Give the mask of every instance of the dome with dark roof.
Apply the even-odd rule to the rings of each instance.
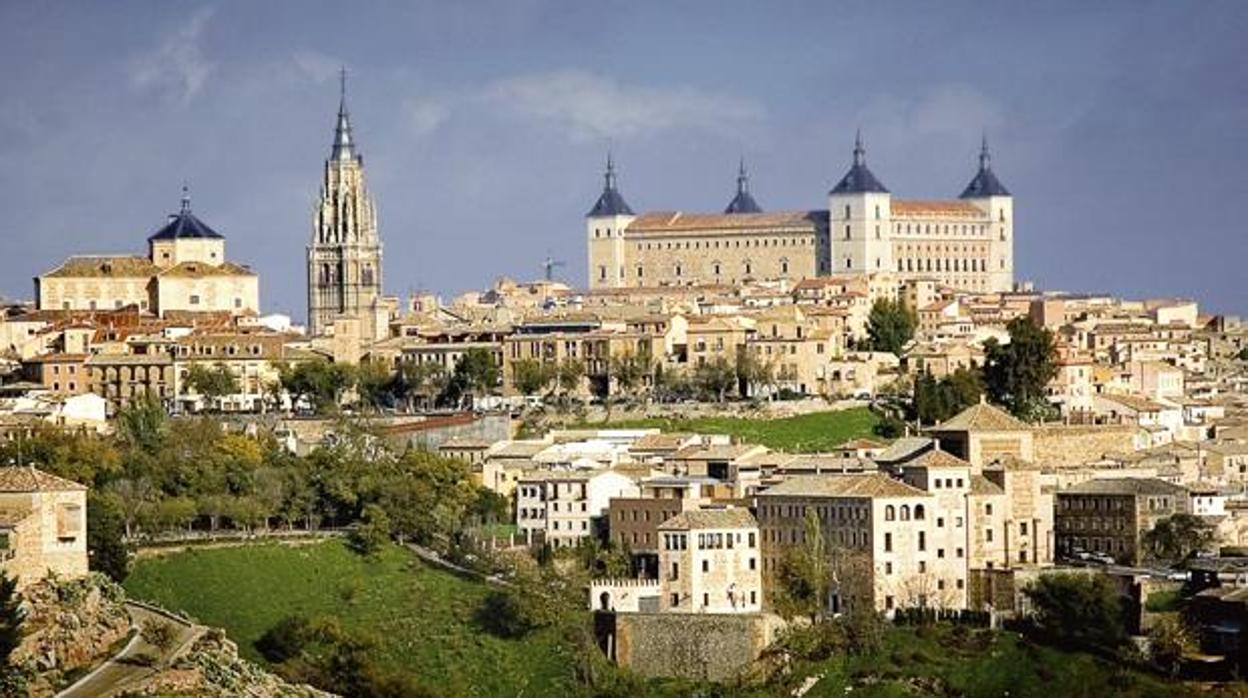
[[[749,190],[748,175],[745,168],[744,159],[741,159],[737,181],[737,191],[735,196],[725,209],[724,214],[762,213],[763,211],[751,194]]]
[[[979,198],[995,196],[1012,196],[992,171],[987,141],[985,136],[980,155],[980,166],[978,172],[961,194],[959,198]]]
[[[866,193],[888,193],[888,191],[869,169],[865,162],[865,152],[860,135],[856,139],[851,168],[835,187],[831,190],[831,194]]]
[[[604,177],[604,190],[586,217],[599,217],[629,215],[635,215],[618,190],[616,184],[616,175],[613,160],[608,153],[607,167]]]
[[[171,215],[168,223],[147,239],[150,241],[184,239],[223,239],[223,236],[216,232],[191,213],[189,196],[184,188],[181,210],[177,214]]]

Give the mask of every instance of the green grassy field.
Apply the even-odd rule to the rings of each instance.
[[[807,453],[825,451],[856,437],[871,437],[878,420],[877,416],[866,408],[855,408],[847,410],[820,412],[784,418],[768,419],[755,419],[731,417],[712,417],[688,419],[665,419],[659,418],[613,421],[607,426],[622,428],[661,428],[664,432],[677,431],[732,435],[743,442],[761,444],[773,449],[797,453]]]
[[[1098,698],[1104,696],[1139,698],[1240,694],[1212,692],[1211,687],[1168,682],[1154,676],[1084,654],[1065,652],[1029,643],[1014,633],[985,633],[977,639],[974,631],[962,634],[947,626],[923,628],[898,627],[887,630],[883,652],[867,657],[839,657],[820,664],[800,667],[798,675],[823,674],[823,679],[807,694],[807,698],[856,697],[883,698],[920,695],[978,696],[1009,696],[1013,698]]]
[[[247,658],[261,662],[253,643],[276,622],[290,615],[337,616],[347,628],[367,633],[380,642],[380,660],[385,667],[414,677],[435,695],[478,696],[575,694],[570,662],[558,651],[554,639],[540,632],[521,640],[504,640],[479,630],[471,619],[487,589],[483,584],[428,567],[402,548],[390,547],[375,560],[359,557],[336,541],[299,546],[270,545],[194,550],[138,561],[125,586],[130,596],[189,613],[203,623],[224,628]]]
[[[194,550],[139,560],[125,586],[130,596],[189,613],[206,624],[223,627],[248,659],[261,660],[252,644],[269,628],[288,615],[336,615],[347,628],[366,633],[381,643],[378,659],[385,669],[411,676],[434,696],[585,696],[593,693],[574,679],[575,657],[545,630],[518,640],[504,640],[482,631],[471,619],[487,589],[484,584],[426,566],[402,548],[389,547],[376,559],[361,558],[336,541],[296,546],[273,544]],[[804,676],[823,676],[807,696],[866,696],[874,698],[914,695],[1052,697],[1238,695],[1233,692],[1213,693],[1209,687],[1172,683],[1086,655],[1063,652],[1035,645],[1013,634],[963,631],[943,626],[931,628],[888,627],[882,652],[866,657],[840,656],[821,663],[797,663],[785,686],[727,686],[714,689],[678,681],[631,682],[627,695],[662,697],[697,695],[756,697],[783,695]]]

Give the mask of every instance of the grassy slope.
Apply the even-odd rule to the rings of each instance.
[[[820,412],[784,418],[770,419],[755,419],[728,417],[712,417],[688,419],[648,419],[613,421],[608,426],[623,428],[662,428],[665,432],[676,431],[728,434],[748,443],[757,443],[779,450],[804,453],[825,451],[856,437],[870,437],[878,420],[875,414],[865,408],[856,408],[848,410]]]
[[[984,644],[961,640],[947,628],[898,628],[888,631],[884,650],[874,657],[833,659],[818,665],[804,667],[800,673],[825,675],[807,698],[856,696],[872,698],[929,694],[976,696],[1009,696],[1013,698],[1097,698],[1110,695],[1132,698],[1169,698],[1202,695],[1200,686],[1165,682],[1154,676],[1111,664],[1088,655],[1064,652],[1028,643],[1013,633],[1000,633]],[[855,686],[847,694],[846,686]]]
[[[503,640],[478,630],[471,618],[487,588],[483,585],[428,567],[398,547],[388,549],[376,560],[362,559],[337,541],[296,547],[273,545],[198,550],[139,561],[125,585],[130,596],[187,612],[208,625],[224,627],[248,659],[259,660],[252,643],[286,615],[337,615],[347,627],[368,633],[381,642],[381,659],[388,668],[417,677],[421,684],[442,695],[499,695],[572,693],[568,665],[553,646],[553,641],[539,633],[522,641]]]

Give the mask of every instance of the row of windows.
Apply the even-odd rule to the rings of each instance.
[[[724,264],[718,261],[712,261],[711,266],[712,275],[718,277],[724,273]],[[781,258],[778,266],[780,274],[785,275],[790,274],[790,261],[786,258]],[[685,268],[683,262],[676,262],[673,268],[674,276],[679,277],[683,276]],[[754,273],[754,266],[752,262],[747,260],[742,265],[744,275],[750,275]],[[606,281],[608,273],[607,265],[599,265],[599,279]],[[636,270],[636,277],[640,279],[645,277],[645,269],[644,265],[637,265]],[[619,273],[624,276],[623,267]]]
[[[704,242],[696,240],[680,242],[637,243],[637,251],[650,250],[680,250],[721,249],[721,241],[723,249],[738,249],[742,247],[742,240],[723,241],[713,240]],[[769,238],[746,240],[744,247],[766,248],[771,247],[787,247],[810,246],[813,242],[812,238],[807,237],[793,238]]]
[[[1059,519],[1059,526],[1061,530],[1072,531],[1081,531],[1085,529],[1092,531],[1099,531],[1103,530],[1107,532],[1112,530],[1122,532],[1125,528],[1124,520],[1120,518],[1112,519],[1112,527],[1110,520],[1094,519],[1085,520],[1080,518],[1064,518]]]
[[[988,263],[987,259],[925,258],[927,259],[899,258],[897,262],[897,271],[925,271],[930,272],[934,271],[971,272],[983,272],[987,270]],[[1003,269],[1005,260],[1000,260]]]
[[[897,519],[897,509],[891,504],[885,506],[884,517],[885,521],[893,521]],[[905,521],[911,519],[911,509],[909,505],[902,504],[900,508],[900,520]],[[915,506],[913,511],[915,520],[924,520],[925,516],[925,507],[920,504]]]

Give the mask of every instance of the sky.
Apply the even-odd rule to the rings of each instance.
[[[264,310],[305,317],[305,252],[337,107],[339,67],[349,70],[348,101],[370,189],[377,200],[387,293],[431,290],[445,296],[487,287],[499,276],[538,279],[547,254],[567,264],[556,273],[576,285],[586,282],[584,215],[599,194],[606,150],[614,150],[623,194],[634,210],[718,211],[732,198],[738,157],[745,156],[756,200],[767,210],[826,208],[828,190],[848,168],[855,130],[862,129],[870,168],[898,198],[955,197],[974,174],[981,134],[988,133],[996,173],[1015,196],[1016,276],[1042,289],[1198,299],[1210,311],[1248,314],[1243,272],[1248,250],[1248,2],[767,2],[293,2],[13,2],[0,3],[0,296],[30,298],[33,277],[73,254],[145,252],[145,239],[175,210],[186,182],[195,214],[227,238],[227,256],[259,272]]]

